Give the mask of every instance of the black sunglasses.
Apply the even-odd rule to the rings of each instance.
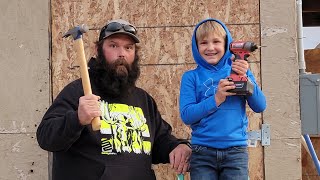
[[[116,22],[111,22],[113,23],[109,23],[108,25],[104,27],[103,31],[115,32],[120,30],[122,29],[126,31],[127,32],[131,33],[135,35],[137,32],[135,28],[136,27],[134,27],[131,25],[126,25]]]

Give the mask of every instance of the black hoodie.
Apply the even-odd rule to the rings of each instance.
[[[81,80],[80,78],[67,85],[59,94],[51,106],[45,114],[37,130],[37,139],[40,146],[45,150],[53,152],[52,176],[54,180],[127,180],[131,179],[142,180],[154,180],[155,176],[151,166],[152,164],[165,163],[169,163],[169,154],[179,143],[188,143],[185,141],[177,140],[171,133],[171,126],[162,119],[154,100],[147,92],[135,86],[127,97],[112,98],[101,95],[102,124],[101,131],[92,131],[91,125],[85,126],[80,125],[77,113],[79,98],[84,95]],[[99,96],[104,93],[99,92],[95,83],[91,81],[92,89],[94,94]]]

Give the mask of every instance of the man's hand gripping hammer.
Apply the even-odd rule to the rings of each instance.
[[[75,41],[74,45],[76,49],[76,52],[80,67],[80,74],[81,76],[84,93],[84,95],[87,95],[92,94],[92,91],[89,77],[87,63],[85,56],[83,42],[82,38],[82,34],[88,31],[89,30],[87,26],[83,24],[79,26],[77,26],[71,29],[66,33],[64,34],[63,38],[69,37],[71,35]],[[92,121],[92,129],[95,131],[99,130],[101,125],[100,118],[101,117],[95,117]]]

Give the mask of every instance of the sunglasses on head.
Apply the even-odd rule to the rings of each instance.
[[[109,23],[106,27],[105,25],[104,31],[114,32],[118,31],[122,29],[126,31],[127,32],[131,33],[135,35],[137,31],[136,31],[135,27],[134,27],[131,25],[127,25],[116,22],[113,22]]]

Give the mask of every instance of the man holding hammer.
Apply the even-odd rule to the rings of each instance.
[[[85,95],[81,79],[73,81],[62,90],[44,116],[37,130],[37,139],[41,148],[53,152],[52,180],[127,180],[131,179],[138,180],[156,180],[151,164],[169,163],[178,174],[185,173],[188,169],[191,152],[188,141],[178,139],[171,134],[171,126],[163,120],[152,97],[144,90],[135,86],[140,73],[138,49],[137,45],[140,41],[138,37],[136,28],[128,22],[120,19],[110,21],[101,30],[98,42],[96,42],[97,56],[91,58],[88,64],[89,68],[90,82],[92,86],[92,94]],[[94,131],[90,125],[95,117],[100,117],[101,126],[99,131]]]

